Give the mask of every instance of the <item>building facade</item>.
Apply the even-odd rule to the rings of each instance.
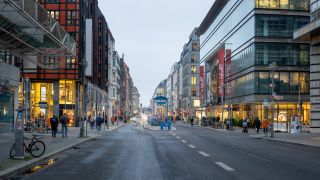
[[[51,16],[57,20],[76,42],[76,56],[61,55],[62,52],[56,51],[49,55],[39,57],[34,61],[39,61],[45,66],[43,67],[27,62],[22,63],[21,68],[21,73],[22,77],[29,77],[31,81],[30,102],[31,109],[30,118],[32,122],[41,116],[49,118],[55,115],[58,117],[65,113],[70,117],[70,126],[78,125],[81,116],[95,115],[104,113],[105,98],[107,89],[107,72],[108,56],[106,47],[108,46],[108,37],[106,33],[108,28],[104,17],[98,6],[98,0],[78,0],[72,1],[62,0],[56,1],[50,0],[39,0],[42,7],[46,9]],[[87,49],[87,44],[91,44],[90,53],[86,53]],[[88,95],[86,100],[79,94],[84,94],[86,91]],[[95,91],[95,95],[89,94],[91,90]],[[92,39],[87,39],[89,33]],[[88,68],[90,73],[86,73]]]
[[[289,131],[288,123],[293,115],[301,114],[304,122],[309,123],[310,118],[309,87],[309,42],[293,42],[293,32],[308,23],[309,19],[309,0],[289,0],[285,1],[279,0],[244,0],[240,1],[234,0],[227,1],[221,0],[216,0],[205,18],[199,28],[198,34],[200,35],[201,61],[205,66],[205,92],[206,112],[207,116],[244,118],[248,117],[252,119],[258,116],[261,120],[272,117],[275,123],[275,130],[284,131]],[[272,115],[272,105],[274,108],[273,116]],[[269,66],[272,64],[276,66]]]
[[[311,43],[310,52],[310,109],[311,113],[310,126],[310,133],[320,133],[320,97],[319,99],[320,91],[320,60],[319,62],[320,56],[320,45],[319,47],[320,42],[319,38],[320,22],[320,18],[319,14],[320,10],[320,0],[310,0],[310,12],[311,14],[310,19],[310,23],[303,27],[299,29],[294,33],[294,37],[297,42],[302,41],[302,42],[307,41]]]
[[[167,92],[167,80],[162,80],[156,88],[151,100],[152,112],[152,114],[160,117],[168,115],[168,111],[167,96],[166,98]]]
[[[180,86],[181,90],[181,116],[185,118],[193,116],[200,118],[200,110],[199,87],[199,75],[200,57],[199,44],[200,42],[199,37],[196,33],[198,29],[196,27],[189,37],[189,41],[184,46],[183,51],[181,54],[180,67],[182,72],[180,80],[182,81]]]

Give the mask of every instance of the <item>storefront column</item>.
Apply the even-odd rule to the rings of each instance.
[[[53,81],[53,92],[54,90],[53,99],[53,115],[56,115],[54,116],[59,117],[59,81]]]
[[[30,97],[31,83],[29,78],[26,78],[25,81],[25,87],[26,95],[25,93],[26,111],[26,122],[30,122],[31,121],[30,117],[31,119],[30,112],[30,108],[31,104]]]

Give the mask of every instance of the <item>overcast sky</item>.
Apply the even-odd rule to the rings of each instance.
[[[148,106],[155,89],[159,82],[167,78],[173,63],[179,61],[180,56],[183,46],[188,40],[188,38],[194,27],[198,27],[213,4],[214,0],[99,0],[99,7],[104,14],[110,28],[115,39],[116,45],[116,49],[120,55],[124,53],[126,62],[129,66],[131,75],[134,83],[137,87],[141,96],[140,100],[143,106]]]

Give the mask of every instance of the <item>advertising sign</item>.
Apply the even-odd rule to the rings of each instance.
[[[218,96],[222,96],[223,94],[224,77],[224,49],[219,49],[218,52]]]
[[[205,84],[204,79],[205,78],[204,71],[204,67],[202,64],[200,67],[200,75],[199,73],[200,77],[200,103],[203,104],[204,102],[204,88]]]
[[[226,65],[225,70],[226,71],[225,74],[227,79],[230,78],[232,72],[231,71],[231,51],[230,49],[226,49],[226,58],[225,67]],[[231,81],[227,81],[226,84],[226,96],[231,96],[231,94],[232,86]]]

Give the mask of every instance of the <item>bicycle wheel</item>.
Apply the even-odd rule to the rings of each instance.
[[[12,158],[16,156],[16,148],[15,150],[16,144],[14,144],[11,149],[10,152],[10,158]]]
[[[32,156],[37,158],[38,157],[42,156],[44,153],[46,148],[44,142],[40,141],[36,141],[32,143],[30,147],[31,147],[30,149],[30,153]]]

